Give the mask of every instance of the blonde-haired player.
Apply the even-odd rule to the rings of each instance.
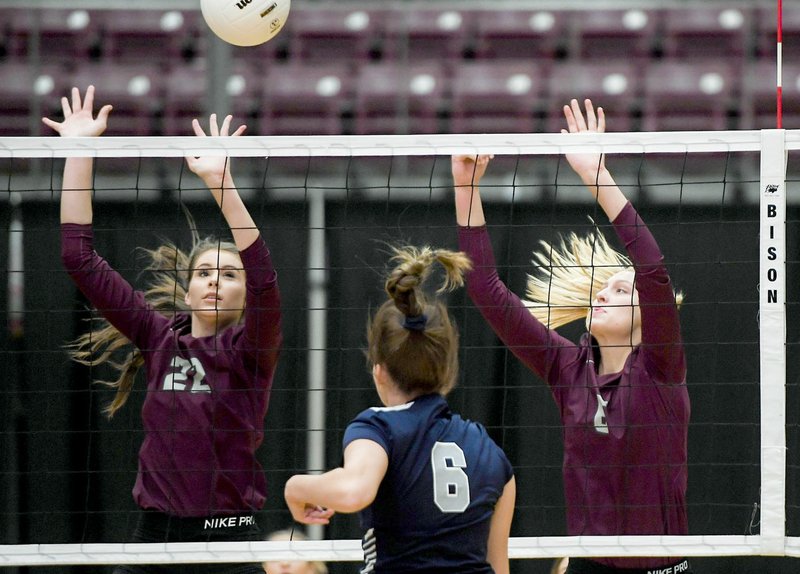
[[[569,535],[687,535],[686,495],[687,477],[687,435],[690,405],[686,384],[686,369],[675,294],[655,239],[608,172],[601,154],[568,154],[567,159],[608,217],[627,252],[627,258],[613,251],[599,234],[583,240],[572,234],[562,245],[537,256],[541,274],[531,279],[528,291],[532,301],[524,302],[504,285],[498,276],[485,223],[478,185],[491,158],[459,156],[452,158],[456,208],[461,249],[473,259],[474,269],[467,277],[469,296],[507,347],[548,384],[561,413],[564,441],[563,477],[567,509],[567,526]],[[688,562],[674,557],[619,557],[591,559],[570,558],[568,574],[638,573],[669,568],[673,572],[690,572]],[[605,119],[602,109],[585,100],[585,117],[576,99],[564,108],[569,133],[605,131]],[[577,345],[556,333],[553,328],[574,319],[585,319],[588,331]]]

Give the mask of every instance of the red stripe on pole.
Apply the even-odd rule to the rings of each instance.
[[[776,110],[776,127],[782,130],[782,113],[783,109],[782,102],[782,0],[777,0],[777,41],[776,64],[777,71],[776,80],[776,97],[777,101]]]

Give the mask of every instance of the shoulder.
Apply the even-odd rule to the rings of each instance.
[[[380,436],[387,445],[405,442],[425,431],[430,426],[431,421],[441,416],[449,410],[446,401],[439,395],[425,395],[403,404],[390,407],[374,407],[366,409],[353,419],[346,432],[345,439],[345,445],[356,438],[368,438]]]

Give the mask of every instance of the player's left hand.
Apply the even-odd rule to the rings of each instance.
[[[561,129],[562,133],[582,133],[586,132],[601,133],[605,132],[605,117],[603,107],[598,107],[596,111],[590,99],[584,100],[585,110],[585,116],[577,99],[572,99],[569,105],[564,105],[563,110],[567,123],[567,129]],[[592,153],[572,153],[565,156],[573,170],[585,181],[592,181],[596,179],[598,172],[605,169],[604,154]]]
[[[451,168],[455,189],[464,188],[470,188],[479,184],[493,155],[454,155],[451,159]]]
[[[189,169],[200,177],[210,189],[221,189],[225,176],[230,176],[230,158],[223,156],[205,156],[199,157],[187,156],[186,159]],[[239,126],[233,133],[229,133],[232,119],[231,115],[226,116],[221,125],[218,125],[216,114],[211,114],[209,120],[209,136],[240,136],[246,129],[245,125]],[[195,135],[199,137],[206,137],[207,135],[197,119],[193,119],[192,124]]]

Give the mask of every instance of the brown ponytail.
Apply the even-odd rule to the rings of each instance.
[[[393,380],[404,393],[415,395],[431,393],[447,394],[455,385],[458,367],[457,359],[458,333],[448,314],[446,305],[438,300],[428,301],[422,287],[429,275],[433,264],[438,262],[445,270],[445,280],[436,293],[442,293],[463,285],[463,273],[471,269],[471,263],[465,254],[440,249],[404,247],[394,249],[392,260],[398,263],[385,280],[385,290],[389,298],[379,309],[368,325],[368,359],[371,364],[380,364],[386,367]]]

